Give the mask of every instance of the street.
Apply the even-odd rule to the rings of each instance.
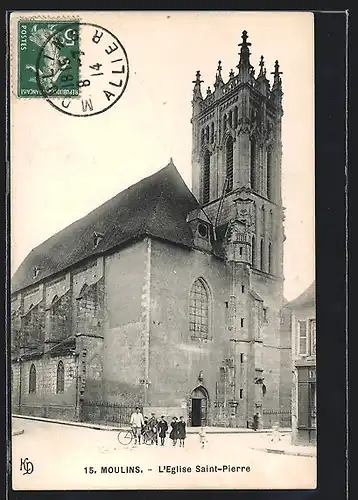
[[[270,437],[260,433],[243,433],[207,434],[208,442],[205,448],[201,449],[198,434],[188,434],[184,448],[173,447],[171,440],[167,439],[164,447],[143,445],[137,446],[122,446],[117,439],[117,432],[113,431],[99,430],[23,419],[14,419],[17,427],[23,428],[25,433],[12,437],[12,469],[14,489],[28,490],[39,489],[59,490],[66,489],[80,490],[103,489],[259,489],[308,489],[315,488],[316,478],[316,459],[311,457],[292,456],[253,450],[249,447],[261,447]]]

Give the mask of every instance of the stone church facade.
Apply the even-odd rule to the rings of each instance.
[[[214,87],[203,98],[199,71],[194,82],[192,125],[192,192],[188,189],[172,161],[163,169],[127,189],[32,250],[16,272],[12,281],[11,315],[12,397],[13,412],[76,420],[105,420],[105,412],[117,413],[138,404],[147,412],[152,411],[169,417],[184,415],[189,425],[248,426],[255,412],[259,412],[261,425],[267,426],[289,414],[291,403],[291,340],[289,319],[284,312],[283,273],[284,212],[281,196],[281,155],[282,85],[278,62],[274,66],[272,88],[267,77],[262,57],[257,78],[251,64],[247,32],[243,32],[237,75],[231,70],[227,83],[223,81],[221,62],[218,66]]]

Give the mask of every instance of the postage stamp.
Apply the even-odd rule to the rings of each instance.
[[[78,83],[79,79],[79,23],[75,21],[59,21],[58,23],[51,21],[21,20],[18,24],[18,62],[17,97],[24,98],[44,97],[44,90],[47,95],[60,96],[79,96],[79,91]]]

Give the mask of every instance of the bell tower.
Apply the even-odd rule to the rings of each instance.
[[[245,233],[244,259],[252,268],[280,279],[283,275],[283,213],[281,189],[281,159],[282,155],[281,126],[283,113],[282,104],[282,87],[281,72],[277,60],[272,72],[273,78],[272,86],[268,79],[263,56],[259,60],[259,74],[255,77],[255,70],[250,61],[250,45],[247,32],[243,30],[236,73],[231,68],[226,83],[222,75],[223,70],[221,61],[218,62],[213,89],[209,86],[203,98],[201,73],[197,71],[193,92],[192,107],[192,184],[193,192],[213,224],[218,238],[226,233],[228,224],[238,217],[243,204],[250,200],[250,217],[253,219]]]

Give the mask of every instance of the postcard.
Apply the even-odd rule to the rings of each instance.
[[[316,489],[316,331],[314,263],[314,67],[313,14],[301,12],[111,11],[12,12],[9,23],[10,43],[11,335],[8,361],[11,366],[11,480],[13,490]]]

